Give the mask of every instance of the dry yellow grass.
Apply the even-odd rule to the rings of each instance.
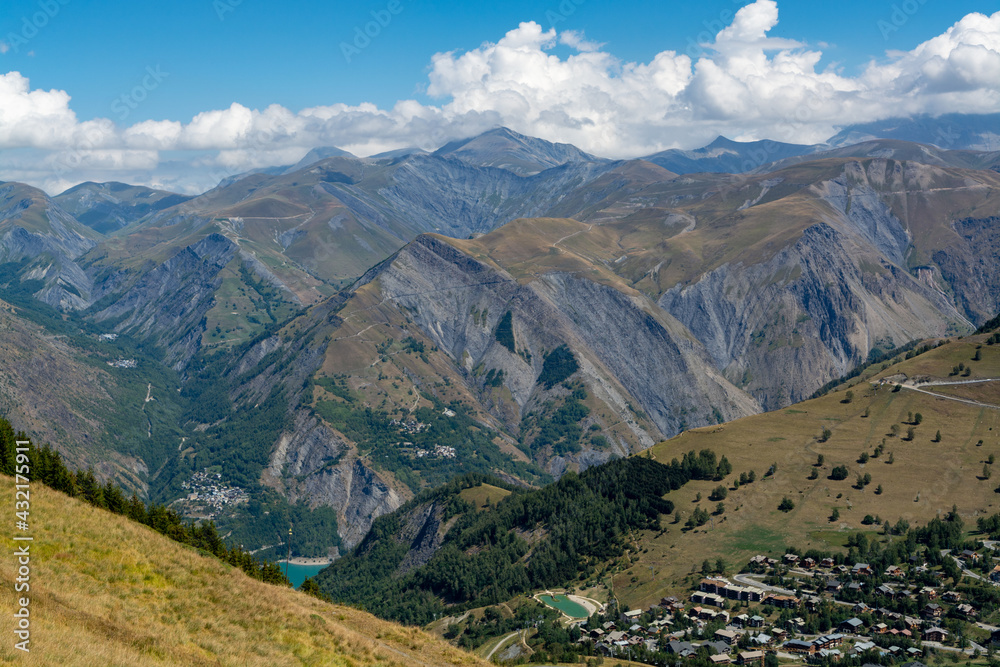
[[[860,523],[868,513],[894,522],[901,518],[921,524],[955,505],[969,526],[978,516],[1000,512],[1000,496],[995,492],[1000,474],[982,480],[983,467],[990,454],[1000,455],[1000,411],[928,395],[907,388],[895,393],[887,386],[875,390],[868,381],[853,385],[854,401],[843,404],[848,388],[774,412],[753,416],[718,426],[692,430],[653,447],[650,454],[664,463],[691,450],[710,449],[730,459],[734,473],[725,480],[730,489],[740,472],[756,471],[757,482],[729,492],[723,514],[699,529],[682,533],[682,524],[665,523],[666,533],[643,535],[634,562],[615,577],[615,593],[632,607],[656,601],[663,595],[684,589],[684,577],[700,566],[703,560],[721,558],[737,569],[754,553],[780,553],[784,546],[831,549],[841,547],[850,531],[879,529]],[[901,373],[946,379],[953,366],[964,359],[967,366],[983,336],[972,336],[882,370],[875,378]],[[685,520],[698,505],[712,513],[717,504],[707,499],[719,482],[693,482],[668,495]],[[1000,377],[1000,346],[982,347],[982,361],[971,362],[977,377]],[[966,385],[963,394],[985,401],[996,393],[995,384]],[[910,412],[924,416],[912,441],[905,440]],[[833,466],[847,465],[849,478],[838,482],[828,478]],[[869,454],[885,440],[884,453],[862,465],[858,460],[863,451]],[[871,474],[871,484],[862,490],[854,488],[858,474]],[[776,509],[785,495],[796,504],[788,514]],[[772,463],[778,463],[777,475],[764,480],[762,476]],[[831,430],[829,441],[819,442],[824,427]],[[840,513],[838,521],[829,521],[835,507]],[[814,467],[820,454],[825,458],[823,467]],[[809,480],[811,470],[817,469],[818,479]],[[937,430],[942,434],[942,442],[933,442]],[[891,436],[893,424],[900,435]]]
[[[504,498],[510,495],[510,491],[488,484],[481,484],[481,485],[462,490],[459,495],[462,499],[475,505],[477,509],[485,508],[488,504],[495,505]]]
[[[31,653],[14,650],[13,622],[15,565],[10,530],[5,531],[0,569],[4,613],[0,628],[0,662],[41,665],[239,665],[432,666],[489,664],[417,629],[398,626],[354,609],[328,604],[287,588],[260,583],[213,558],[173,542],[147,528],[34,484],[31,496]],[[3,477],[7,508],[13,513],[13,480]]]

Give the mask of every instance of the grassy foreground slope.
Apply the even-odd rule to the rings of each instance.
[[[332,605],[292,590],[255,581],[234,568],[177,543],[123,517],[93,507],[38,484],[31,487],[31,651],[28,655],[13,648],[11,614],[4,614],[0,630],[7,639],[0,646],[0,661],[42,665],[331,665],[346,666],[474,665],[486,663],[418,630],[405,628],[350,608]],[[6,530],[0,567],[0,585],[5,609],[14,610],[15,544]],[[13,499],[13,479],[3,476],[3,485]]]
[[[663,464],[689,450],[710,449],[730,460],[734,472],[725,479],[724,513],[714,515],[718,501],[708,499],[719,482],[694,481],[665,496],[674,502],[681,522],[668,524],[664,535],[645,533],[639,538],[637,552],[615,578],[615,593],[634,608],[681,589],[684,577],[699,568],[704,559],[724,558],[729,568],[739,569],[754,553],[781,553],[785,546],[826,549],[843,546],[851,531],[880,531],[881,525],[864,523],[866,515],[894,523],[901,519],[921,525],[955,505],[968,526],[977,517],[1000,510],[999,477],[989,459],[1000,454],[1000,406],[996,399],[998,382],[893,388],[893,382],[907,379],[952,382],[1000,378],[1000,345],[986,345],[987,333],[954,341],[895,364],[876,367],[827,395],[780,410],[720,425],[694,429],[653,447],[649,453]],[[697,507],[713,515],[709,522],[692,530],[684,526]],[[757,481],[734,488],[734,482],[752,469]],[[831,479],[834,467],[846,466],[846,479]],[[787,496],[795,507],[786,513],[777,508]],[[858,476],[870,475],[870,483],[857,489]],[[960,364],[972,369],[968,377],[955,370]],[[778,464],[775,474],[764,477],[772,464]],[[893,381],[875,388],[882,377]]]

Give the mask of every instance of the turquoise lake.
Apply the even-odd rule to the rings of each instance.
[[[328,564],[310,565],[303,565],[292,563],[287,565],[287,576],[295,588],[299,588],[306,578],[313,577],[321,570],[328,566]],[[277,563],[284,573],[286,566],[284,562]]]

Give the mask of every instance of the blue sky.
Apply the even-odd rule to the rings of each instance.
[[[59,11],[24,45],[0,58],[3,71],[17,70],[30,79],[33,88],[66,90],[73,97],[73,108],[82,120],[103,116],[115,118],[111,103],[141,82],[147,66],[159,67],[170,76],[130,114],[130,122],[151,119],[188,120],[200,111],[225,108],[235,101],[254,109],[277,103],[294,110],[339,102],[355,105],[367,101],[386,108],[401,98],[435,101],[422,94],[431,57],[438,52],[472,49],[487,41],[495,41],[523,21],[533,20],[544,26],[581,31],[625,61],[647,62],[663,49],[685,51],[702,36],[713,36],[745,2],[702,0],[698,2],[610,2],[601,0],[503,3],[423,2],[399,1],[400,10],[367,48],[347,62],[340,45],[353,42],[356,29],[373,20],[370,12],[386,12],[388,1],[324,2],[315,0],[285,3],[256,0],[186,0],[124,3],[107,0],[49,0]],[[801,1],[781,3],[780,35],[813,45],[825,43],[823,63],[839,62],[851,73],[873,58],[882,59],[887,49],[907,49],[935,35],[972,11],[989,11],[993,3],[975,0],[910,2],[919,8],[885,38],[878,21],[892,24],[893,5],[901,8],[908,3],[849,0],[831,4]],[[42,10],[38,0],[6,0],[1,36],[23,31],[24,22]]]
[[[260,0],[182,0],[171,2],[120,3],[101,0],[6,0],[0,26],[0,75],[7,74],[7,90],[0,86],[0,105],[24,110],[20,119],[0,118],[0,178],[21,178],[55,188],[102,172],[180,186],[161,165],[193,160],[193,168],[213,162],[230,171],[272,160],[290,160],[316,143],[337,143],[362,155],[411,143],[441,142],[498,124],[614,157],[634,156],[673,146],[691,148],[719,133],[742,139],[822,140],[838,125],[877,119],[890,112],[998,111],[995,66],[1000,58],[1000,21],[969,21],[969,14],[996,12],[995,2],[922,0],[815,2],[759,0],[741,12],[742,21],[717,45],[717,36],[748,2],[725,0],[614,3],[598,0],[486,3],[376,1],[267,3]],[[815,108],[803,119],[789,104],[788,90],[811,91],[806,99],[829,99],[829,112]],[[937,55],[915,51],[919,45],[942,35],[961,20],[964,26]],[[70,150],[82,167],[75,172],[58,153]],[[222,115],[193,123],[192,119],[216,110]],[[58,182],[50,179],[53,160],[60,164]],[[639,114],[636,108],[663,109],[663,114]],[[895,90],[880,101],[879,86]],[[413,100],[416,106],[396,107],[399,100]],[[366,27],[375,37],[355,39]],[[183,184],[194,191],[206,182]]]

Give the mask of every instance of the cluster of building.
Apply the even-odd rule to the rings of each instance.
[[[118,334],[114,333],[106,333],[98,335],[98,340],[106,342],[112,342],[118,338]]]
[[[138,364],[136,359],[118,359],[114,361],[105,362],[110,366],[116,368],[136,368]]]
[[[457,453],[455,448],[450,446],[435,445],[433,450],[418,449],[415,453],[417,458],[422,458],[430,456],[437,458],[456,458]],[[411,443],[403,443],[406,444],[413,444]]]
[[[711,664],[762,664],[767,652],[777,652],[815,662],[839,661],[843,657],[866,657],[877,654],[895,662],[917,661],[923,654],[923,642],[946,643],[953,639],[943,625],[944,616],[972,621],[978,616],[977,608],[964,600],[960,591],[908,582],[910,575],[938,575],[916,557],[904,568],[893,565],[881,572],[868,563],[840,564],[830,557],[818,561],[787,553],[779,559],[756,555],[749,564],[756,573],[778,572],[800,578],[803,584],[798,595],[788,591],[780,593],[718,577],[702,578],[687,604],[669,596],[646,611],[634,610],[623,613],[620,620],[587,630],[582,640],[594,642],[597,652],[618,657],[640,645],[649,652],[663,652],[685,658],[707,651]],[[808,632],[809,623],[802,617],[788,619],[788,613],[780,614],[781,622],[769,624],[764,615],[774,617],[774,611],[801,609],[803,617],[820,611],[825,599],[835,602],[839,617],[854,614],[818,636]],[[919,616],[902,614],[892,608],[903,609],[897,601],[920,599]],[[970,550],[950,555],[968,566],[978,562],[982,555]],[[989,578],[1000,582],[1000,565],[989,574]],[[851,602],[843,598],[881,602],[876,608],[864,602]],[[995,632],[991,642],[1000,644],[1000,631]],[[816,588],[816,594],[805,594],[802,589]],[[918,577],[926,584],[927,576]]]
[[[410,434],[411,435],[420,433],[426,429],[430,425],[414,420],[400,420],[394,419],[390,421],[390,426],[397,428],[402,433]],[[408,445],[413,443],[404,443]]]
[[[221,510],[231,505],[248,502],[250,496],[241,488],[228,485],[221,481],[221,474],[203,471],[194,473],[189,481],[182,482],[181,487],[189,493],[179,502],[186,507],[184,513],[189,516],[196,515],[202,518],[213,519],[218,515]]]

